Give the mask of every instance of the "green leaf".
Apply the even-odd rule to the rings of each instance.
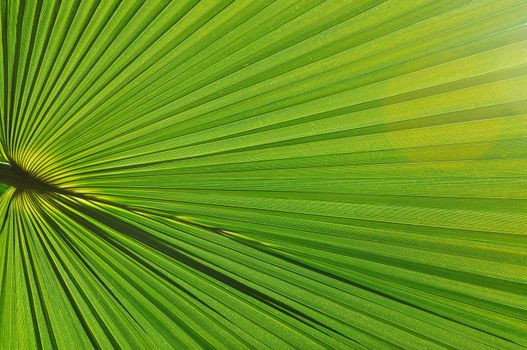
[[[523,0],[437,1],[266,1],[0,1],[1,42],[0,77],[0,340],[4,349],[216,349],[520,349],[527,346],[527,3]]]

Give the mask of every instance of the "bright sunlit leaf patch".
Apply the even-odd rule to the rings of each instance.
[[[520,349],[527,346],[527,8],[525,0],[325,1],[112,1],[0,1],[0,349],[392,349]]]

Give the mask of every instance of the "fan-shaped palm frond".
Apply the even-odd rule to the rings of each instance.
[[[0,349],[359,349],[518,349],[527,346],[527,3],[523,0],[323,1],[117,1],[1,0],[0,143],[4,163],[0,164],[0,323]]]

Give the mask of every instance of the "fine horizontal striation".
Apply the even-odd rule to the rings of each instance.
[[[222,1],[0,1],[1,25],[0,154],[30,177],[54,188],[21,191],[0,184],[0,340],[6,349],[201,349],[412,349],[519,349],[527,346],[527,3],[523,0],[380,1]]]

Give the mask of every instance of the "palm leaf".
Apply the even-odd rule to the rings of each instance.
[[[518,349],[527,346],[527,4],[524,0],[438,1],[107,1],[1,0],[0,141],[3,162],[0,173],[0,279],[0,337],[3,349],[199,349],[368,349],[409,348]]]

